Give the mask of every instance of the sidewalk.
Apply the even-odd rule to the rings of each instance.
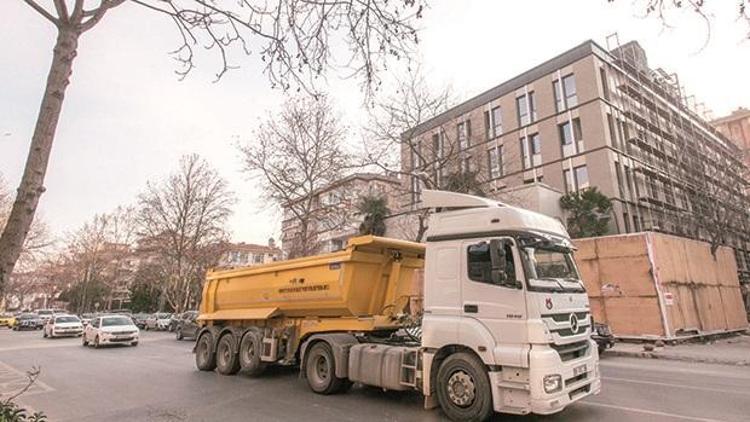
[[[674,360],[694,362],[723,364],[745,366],[750,366],[750,335],[745,334],[739,336],[702,343],[687,343],[671,346],[655,347],[653,351],[648,351],[644,349],[645,344],[617,342],[613,348],[606,351],[603,355]]]

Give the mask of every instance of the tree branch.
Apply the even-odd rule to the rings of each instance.
[[[24,2],[34,9],[37,12],[56,26],[59,27],[61,23],[59,19],[56,18],[44,8],[38,4],[33,0],[24,0]]]

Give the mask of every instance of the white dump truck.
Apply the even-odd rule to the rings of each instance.
[[[563,225],[556,219],[488,199],[441,191],[423,191],[423,205],[432,209],[425,244],[368,236],[353,238],[343,251],[241,269],[210,272],[204,287],[195,352],[197,368],[231,375],[242,369],[251,374],[260,373],[268,364],[299,365],[312,391],[322,394],[344,392],[355,382],[391,390],[419,390],[425,397],[426,408],[438,405],[451,420],[486,420],[495,412],[518,414],[552,414],[600,390],[597,347],[590,338],[592,325],[588,299],[572,256],[573,247]],[[414,279],[423,272],[423,304],[420,313],[414,312]]]

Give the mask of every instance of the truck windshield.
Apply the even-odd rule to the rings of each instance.
[[[584,289],[569,250],[563,248],[551,246],[528,246],[523,248],[525,261],[530,287],[534,287],[569,292],[583,292]]]

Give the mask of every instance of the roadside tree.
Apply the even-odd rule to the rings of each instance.
[[[312,92],[317,79],[338,63],[344,63],[350,74],[363,78],[367,91],[379,85],[379,76],[390,59],[406,59],[418,40],[413,22],[421,16],[424,5],[422,0],[347,2],[320,2],[301,0],[280,0],[276,2],[257,0],[234,1],[224,0],[56,0],[48,2],[24,0],[27,5],[56,29],[57,37],[52,53],[52,59],[22,178],[8,220],[0,236],[0,292],[1,294],[21,252],[34,218],[41,195],[45,191],[44,182],[52,146],[81,36],[106,21],[104,17],[117,8],[139,7],[158,15],[174,25],[179,46],[172,52],[180,66],[176,73],[183,78],[194,68],[194,56],[198,51],[206,49],[217,54],[221,64],[216,74],[218,80],[236,64],[230,62],[231,53],[237,52],[258,57],[264,64],[264,71],[272,86],[287,90],[294,87]]]

